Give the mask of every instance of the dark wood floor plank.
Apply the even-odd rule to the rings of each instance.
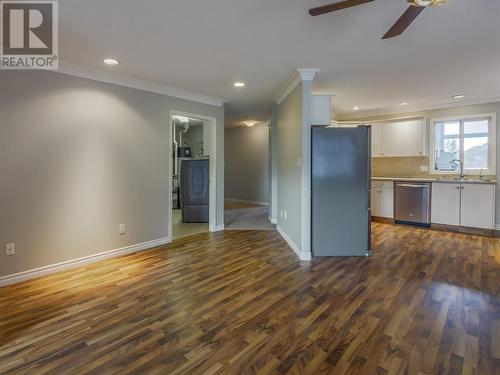
[[[230,231],[214,234],[201,234],[177,240],[173,244],[0,288],[0,374],[266,374],[500,374],[500,239],[373,223],[373,258],[316,258],[310,262],[300,262],[277,233],[270,231]]]

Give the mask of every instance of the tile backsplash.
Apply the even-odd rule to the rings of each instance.
[[[420,167],[424,167],[428,168],[429,164],[429,157],[377,157],[372,159],[372,176],[377,177],[429,177],[436,178],[445,177],[445,175],[431,174],[427,171],[422,171]],[[484,177],[495,178],[492,176],[486,176]]]
[[[421,166],[429,167],[429,157],[378,157],[376,158],[372,158],[372,175],[379,177],[420,177],[429,176],[429,172],[421,172]]]

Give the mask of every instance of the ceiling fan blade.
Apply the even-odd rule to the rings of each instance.
[[[426,7],[409,6],[409,7],[403,14],[389,30],[381,39],[386,39],[401,35],[417,17]]]
[[[312,16],[316,16],[347,8],[356,6],[371,2],[376,0],[347,0],[315,8],[309,9],[309,14]]]

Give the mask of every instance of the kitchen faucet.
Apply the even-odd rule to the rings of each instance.
[[[460,179],[464,179],[465,175],[464,176],[463,166],[463,162],[461,160],[457,159],[454,159],[450,161],[450,165],[451,164],[459,163],[460,167]]]

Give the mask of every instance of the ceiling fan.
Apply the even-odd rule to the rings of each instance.
[[[410,6],[382,38],[383,39],[393,38],[402,34],[424,9],[429,6],[434,6],[444,4],[447,0],[407,0]],[[347,8],[356,6],[371,2],[376,0],[347,0],[315,8],[309,9],[309,14],[312,16],[316,16]]]

